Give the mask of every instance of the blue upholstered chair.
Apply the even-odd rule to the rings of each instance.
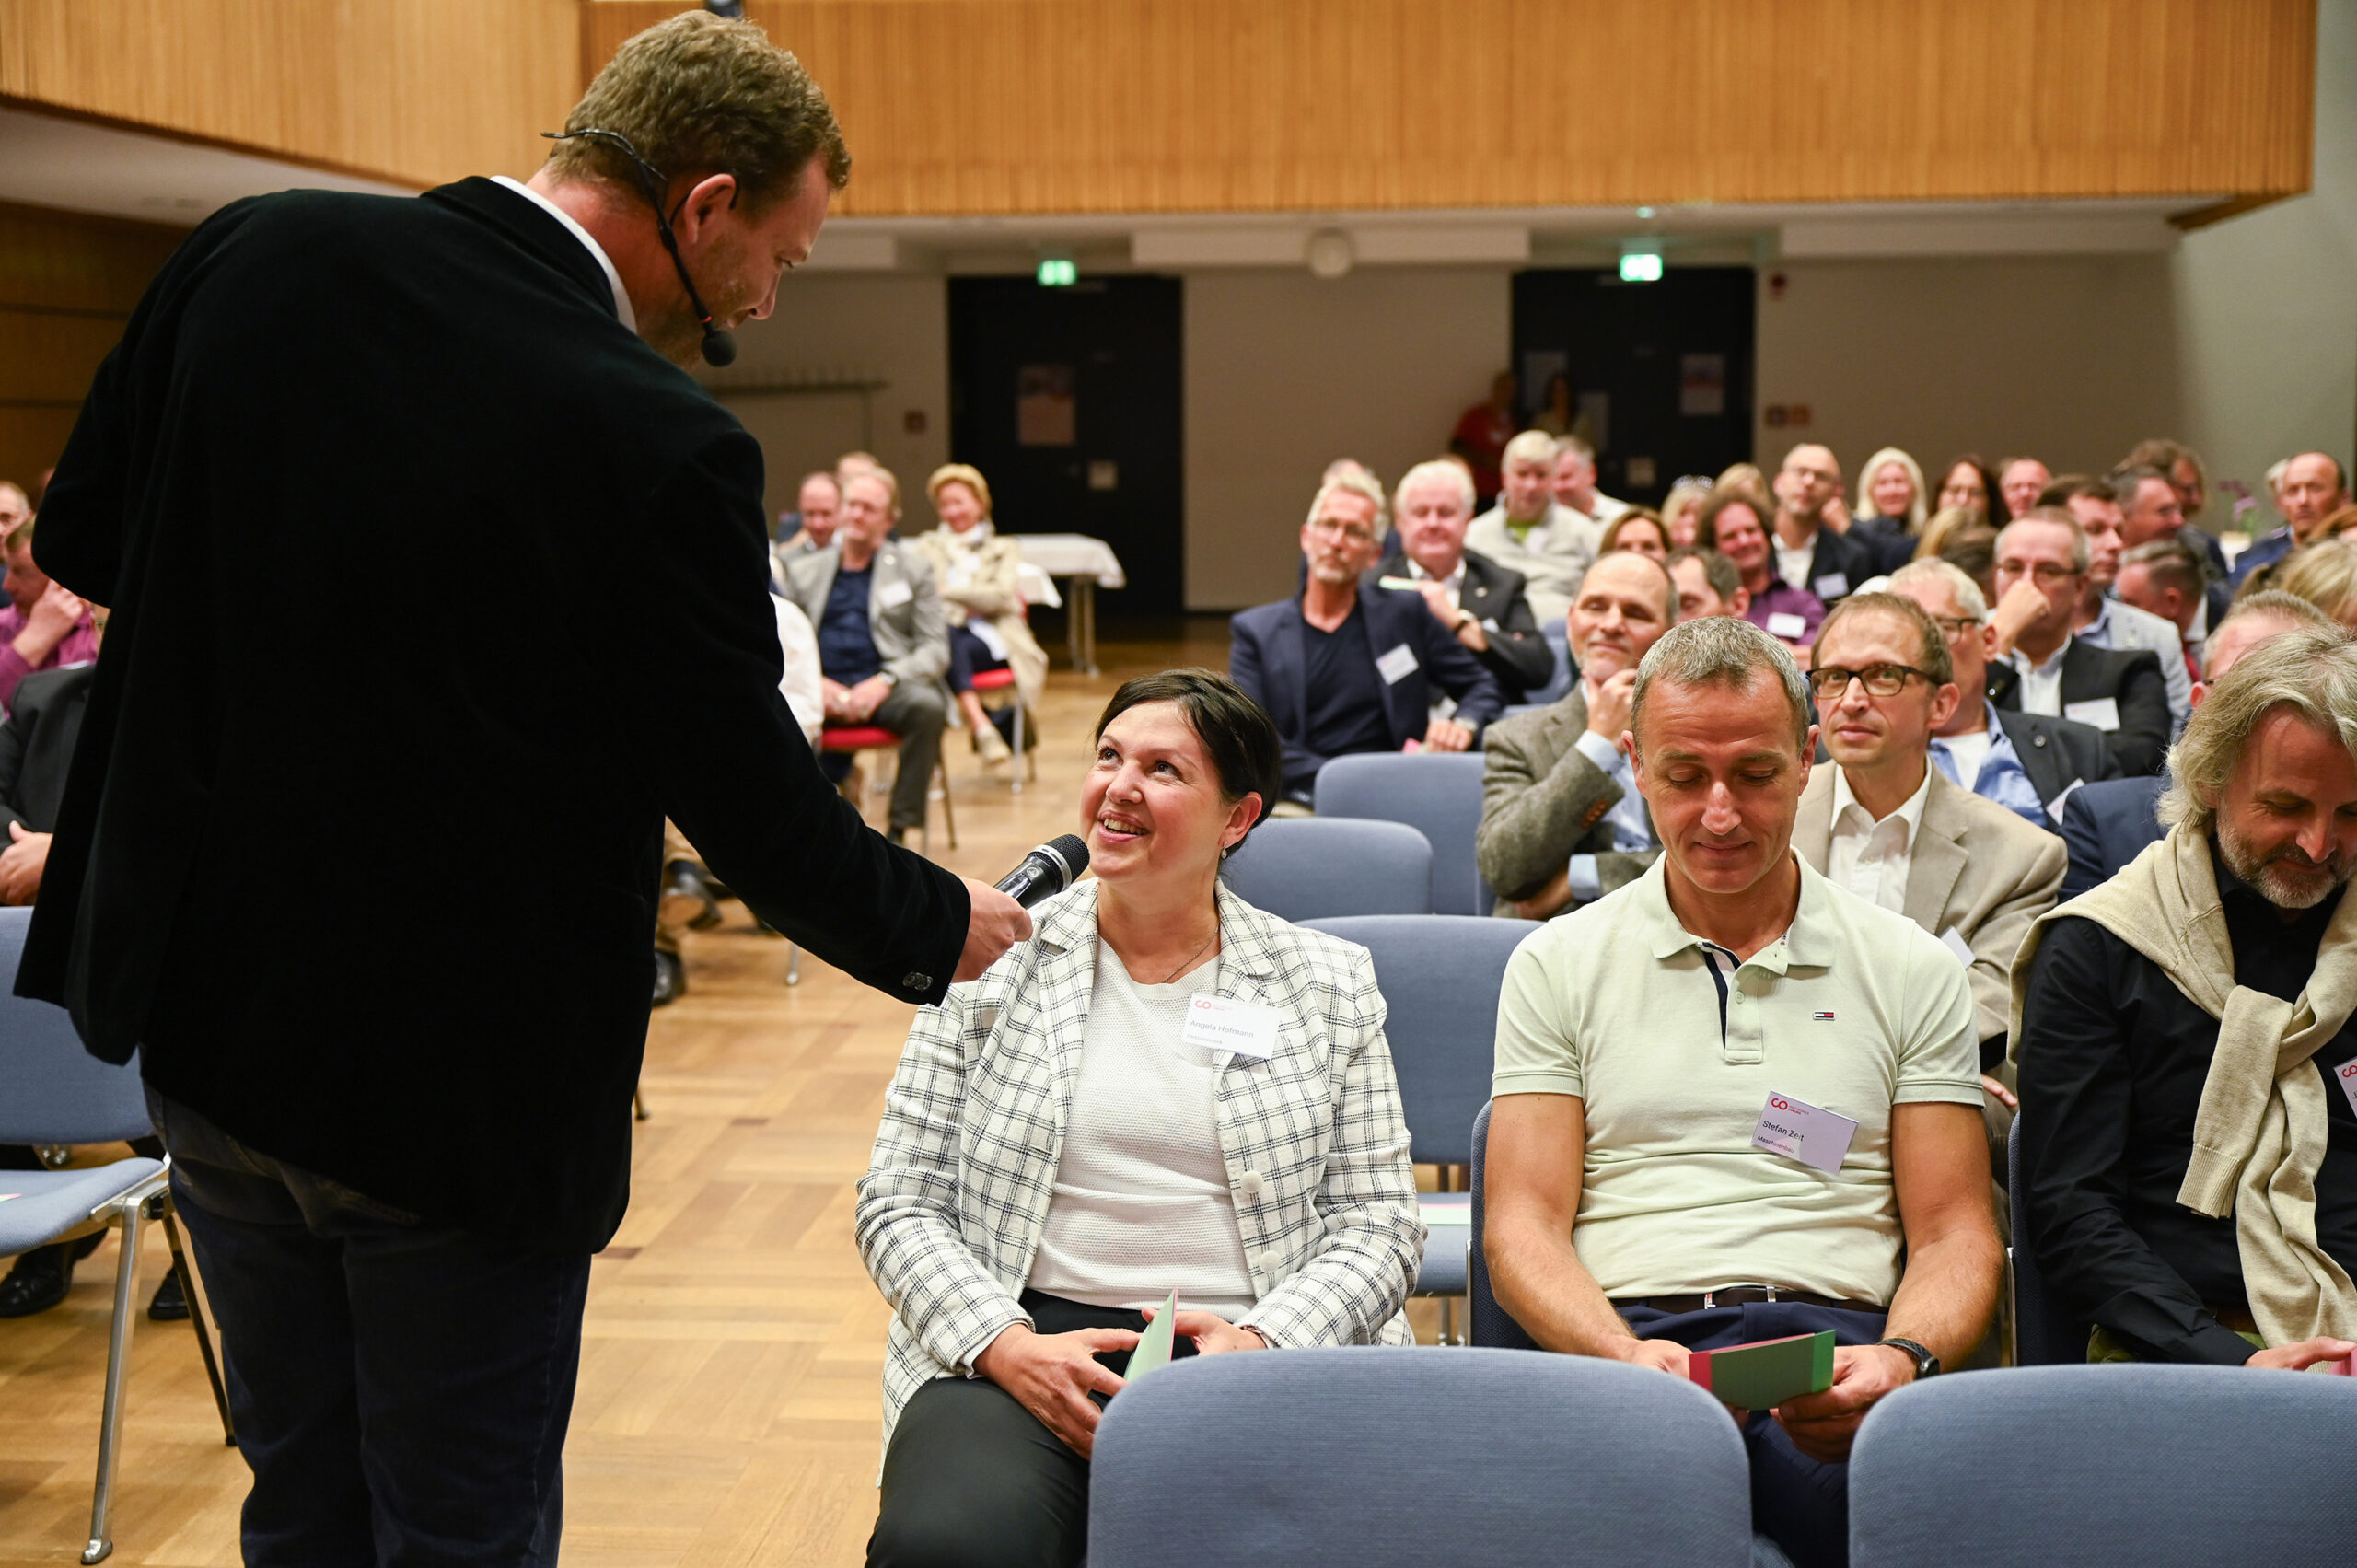
[[[1546,622],[1539,628],[1554,656],[1554,673],[1547,685],[1526,692],[1525,703],[1539,704],[1552,703],[1569,691],[1576,675],[1569,653],[1566,621],[1559,619]]]
[[[1422,915],[1431,912],[1433,851],[1422,833],[1404,823],[1352,818],[1275,819],[1260,824],[1223,865],[1221,875],[1231,889],[1253,906],[1290,922],[1360,915]]]
[[[1739,1568],[1750,1562],[1749,1487],[1742,1442],[1724,1409],[1701,1389],[1643,1368],[1601,1360],[1499,1352],[1362,1347],[1191,1358],[1145,1376],[1113,1399],[1094,1443],[1087,1560],[1092,1568],[1202,1568],[1213,1564],[1271,1563],[1295,1568],[1518,1568],[1550,1562],[1609,1563],[1618,1568]],[[1463,1445],[1423,1441],[1438,1415],[1451,1429],[1478,1435],[1478,1462],[1469,1464]]]
[[[1475,838],[1481,814],[1484,758],[1478,752],[1461,753],[1370,753],[1336,757],[1320,768],[1316,784],[1315,808],[1319,817],[1374,819],[1404,823],[1422,832],[1432,850],[1432,911],[1438,914],[1487,915],[1495,897],[1481,877],[1475,861]]]

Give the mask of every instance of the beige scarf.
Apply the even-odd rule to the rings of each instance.
[[[2026,934],[2014,965],[2011,1049],[2019,1056],[2024,1000],[2032,961],[2048,924],[2064,916],[2091,919],[2157,965],[2182,993],[2221,1023],[2198,1111],[2192,1157],[2177,1202],[2210,1218],[2233,1213],[2247,1303],[2264,1342],[2271,1347],[2322,1335],[2357,1338],[2357,1285],[2316,1241],[2314,1184],[2328,1142],[2326,1086],[2308,1059],[2336,1036],[2357,1005],[2357,894],[2343,896],[2325,933],[2315,968],[2301,996],[2291,1004],[2234,982],[2233,955],[2207,837],[2179,825],[2106,883],[2047,913]]]

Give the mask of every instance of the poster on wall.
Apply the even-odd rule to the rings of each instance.
[[[1723,354],[1689,354],[1681,355],[1679,412],[1686,417],[1720,417],[1725,413],[1726,378],[1726,356]]]
[[[1069,447],[1076,443],[1076,401],[1074,392],[1074,366],[1067,365],[1024,365],[1017,369],[1016,439],[1020,447]]]

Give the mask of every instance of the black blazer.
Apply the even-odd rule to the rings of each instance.
[[[2157,814],[2158,804],[2170,781],[2166,774],[2092,784],[2073,793],[2065,805],[2060,828],[2068,851],[2068,867],[2059,898],[2071,899],[2109,879],[2150,844],[2165,836]]]
[[[87,706],[96,666],[87,664],[36,672],[20,680],[5,723],[0,723],[0,837],[6,820],[16,820],[35,832],[53,832],[67,784],[70,764]]]
[[[1459,595],[1460,609],[1471,611],[1482,624],[1489,647],[1472,656],[1491,671],[1506,703],[1519,702],[1527,691],[1546,686],[1554,676],[1554,655],[1538,628],[1527,598],[1525,576],[1473,551],[1463,552],[1464,579]],[[1404,552],[1394,552],[1363,578],[1363,587],[1374,587],[1382,576],[1407,578],[1411,575]]]
[[[2120,771],[2101,730],[2073,721],[1999,708],[1997,723],[2012,743],[2025,772],[2043,803],[2053,801],[2074,784],[2088,784],[2119,778]]]
[[[1416,668],[1385,687],[1387,714],[1393,749],[1426,733],[1435,690],[1457,700],[1457,718],[1479,731],[1504,708],[1498,686],[1486,668],[1432,616],[1421,595],[1361,586],[1358,597],[1373,655],[1377,660],[1403,644],[1416,655]],[[1270,714],[1282,738],[1283,775],[1288,793],[1306,794],[1327,758],[1309,751],[1304,744],[1306,724],[1301,602],[1297,597],[1238,612],[1231,618],[1230,678]]]
[[[1806,581],[1799,586],[1817,596],[1828,608],[1857,590],[1864,582],[1879,574],[1874,551],[1864,541],[1822,527],[1818,528]],[[1817,586],[1837,575],[1842,581],[1839,592],[1826,592]],[[1774,570],[1774,558],[1771,552],[1771,568]],[[1771,532],[1771,552],[1775,542]]]
[[[2073,638],[2063,656],[2061,699],[2064,704],[2110,698],[2116,703],[2119,726],[2104,735],[2122,776],[2150,775],[2161,768],[2173,728],[2166,691],[2156,656],[2149,650],[2107,650]],[[1988,667],[1988,695],[2000,710],[2018,710],[2019,674],[2010,662],[1992,660]]]
[[[644,1042],[662,821],[668,813],[726,883],[775,927],[859,979],[914,1003],[942,998],[962,947],[970,905],[957,877],[885,842],[828,786],[782,696],[758,445],[688,377],[622,326],[596,258],[542,207],[485,180],[406,199],[297,191],[233,203],[200,226],[159,273],[97,377],[45,501],[38,554],[58,581],[114,610],[18,978],[19,993],[66,1002],[92,1051],[119,1063],[138,1047],[150,1083],[256,1147],[420,1215],[569,1252],[609,1239],[627,1204],[631,1098]]]

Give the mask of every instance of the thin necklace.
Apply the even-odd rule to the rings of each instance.
[[[1160,983],[1167,985],[1173,982],[1195,962],[1218,935],[1216,923],[1213,932],[1197,949]]]

